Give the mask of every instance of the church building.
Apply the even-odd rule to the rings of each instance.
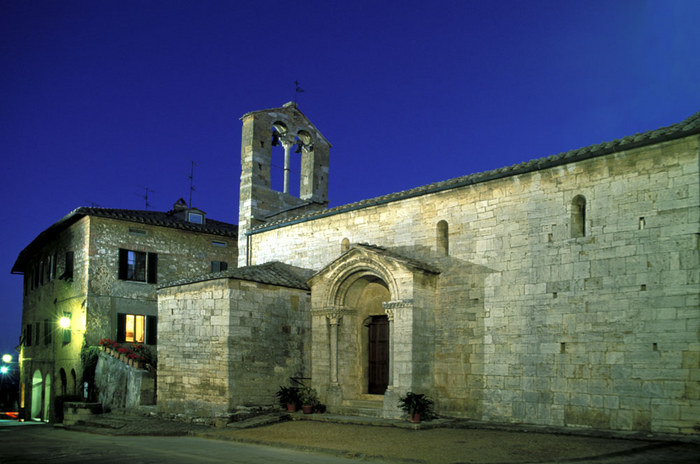
[[[700,112],[678,124],[512,166],[453,179],[328,209],[328,190],[331,144],[294,103],[243,115],[237,269],[165,283],[158,288],[158,408],[162,411],[218,418],[240,405],[272,405],[278,388],[294,378],[314,387],[330,412],[399,418],[398,397],[410,391],[430,395],[440,416],[488,421],[607,430],[697,434],[700,428]],[[289,193],[291,157],[301,158],[299,197]],[[284,158],[284,191],[272,189],[270,168]]]

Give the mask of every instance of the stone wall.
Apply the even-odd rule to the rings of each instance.
[[[62,232],[54,240],[46,244],[30,258],[30,266],[34,269],[25,273],[25,290],[22,313],[22,332],[25,342],[21,346],[21,380],[25,393],[25,415],[27,419],[38,417],[51,422],[56,418],[52,406],[56,397],[74,396],[80,393],[79,383],[82,370],[78,356],[82,347],[86,316],[85,302],[87,297],[88,279],[87,271],[89,223],[86,217]],[[56,270],[52,278],[44,278],[44,283],[32,289],[31,281],[33,272],[37,272],[41,261],[45,263],[52,254],[56,260]],[[70,313],[71,325],[66,336],[57,323],[64,313]],[[66,254],[69,250],[73,252],[73,278],[65,278],[66,264]],[[31,346],[27,346],[27,325],[32,325]],[[43,395],[45,404],[32,404],[34,400],[40,401]],[[32,392],[42,390],[38,395]],[[37,417],[31,411],[38,412]]]
[[[159,363],[158,404],[159,411],[206,417],[226,417],[236,406],[276,404],[275,394],[280,386],[288,383],[289,377],[308,377],[310,333],[309,298],[308,291],[226,278],[159,289],[158,301],[160,338],[158,348]]]
[[[25,336],[21,356],[21,382],[25,391],[25,408],[27,416],[52,421],[55,417],[52,405],[57,397],[69,397],[81,394],[80,385],[82,374],[80,351],[84,344],[96,345],[101,338],[117,338],[117,312],[157,316],[156,284],[118,280],[118,262],[119,248],[158,253],[158,283],[208,273],[211,261],[226,261],[232,269],[237,263],[237,238],[93,216],[85,216],[46,237],[27,259],[26,281],[30,281],[32,273],[43,261],[45,270],[49,258],[55,255],[56,271],[52,278],[45,274],[44,282],[34,288],[27,288],[23,301],[22,331]],[[66,252],[73,252],[73,278],[66,276]],[[66,331],[58,327],[58,321],[65,313],[70,314],[71,324]],[[26,328],[30,323],[32,328],[32,346],[26,346]],[[42,396],[45,401],[39,406]]]
[[[340,256],[342,239],[380,245],[439,267],[438,304],[418,316],[434,324],[434,336],[421,341],[426,352],[434,352],[429,369],[430,389],[442,414],[479,419],[607,429],[696,434],[700,421],[700,389],[697,374],[700,363],[698,288],[700,281],[700,203],[697,135],[564,165],[348,211],[253,234],[250,238],[252,265],[275,260],[318,270]],[[444,256],[437,223],[443,220],[448,223],[449,256]],[[586,198],[583,214],[577,211],[577,195]]]
[[[89,312],[87,334],[89,344],[95,344],[103,337],[116,338],[116,313],[157,315],[157,285],[176,280],[211,273],[211,261],[225,261],[233,269],[237,264],[237,244],[235,238],[202,233],[192,233],[177,229],[97,217],[90,217],[90,227]],[[119,252],[120,248],[137,251],[158,253],[157,284],[150,284],[142,282],[118,280]],[[225,243],[227,246],[216,246],[211,243]]]
[[[155,405],[155,374],[146,370],[134,368],[111,356],[100,352],[95,373],[95,379],[98,395],[98,401],[106,412],[113,409],[132,408],[141,405]]]

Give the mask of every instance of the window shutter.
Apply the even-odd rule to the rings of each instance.
[[[148,273],[147,280],[148,283],[157,283],[157,253],[148,253],[147,258],[148,259],[147,270]]]
[[[220,264],[220,271],[226,271],[228,266],[227,267],[227,263],[223,261],[221,261]]]
[[[117,342],[121,343],[125,343],[126,320],[126,314],[122,313],[117,313]]]
[[[67,251],[65,257],[65,265],[64,278],[68,280],[72,280],[74,271],[74,251]]]
[[[157,345],[157,316],[146,316],[146,345]]]
[[[119,249],[119,265],[118,278],[122,280],[126,280],[128,272],[128,250],[124,249]]]

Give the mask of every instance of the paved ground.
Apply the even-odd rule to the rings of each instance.
[[[113,413],[104,415],[87,425],[70,427],[68,430],[114,435],[187,435],[214,439],[285,447],[377,462],[444,463],[561,463],[567,462],[616,464],[647,463],[700,463],[700,444],[662,442],[638,437],[619,438],[579,435],[564,435],[545,430],[474,428],[474,424],[438,422],[426,423],[429,428],[415,430],[407,422],[327,415],[274,414],[220,428],[162,420],[154,416],[132,416]]]
[[[0,463],[25,464],[125,464],[190,464],[194,463],[217,464],[350,464],[358,462],[353,459],[281,447],[275,447],[186,436],[125,436],[103,435],[72,431],[40,423],[23,423],[19,426],[8,426],[0,420]]]

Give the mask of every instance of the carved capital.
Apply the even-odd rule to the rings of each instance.
[[[412,308],[413,306],[413,299],[406,299],[404,300],[398,300],[383,302],[382,305],[385,310],[389,309]]]
[[[331,325],[338,325],[344,314],[351,312],[351,310],[347,308],[340,306],[330,306],[314,311],[314,312],[318,314],[326,317]]]
[[[393,308],[386,308],[385,306],[384,310],[387,316],[389,321],[392,322],[394,321],[395,309]]]
[[[413,308],[413,299],[408,299],[406,300],[397,300],[385,302],[382,303],[382,306],[389,320],[390,321],[394,321],[395,316],[397,312],[403,308]]]

